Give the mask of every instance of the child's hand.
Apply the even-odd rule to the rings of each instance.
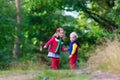
[[[71,55],[68,57],[71,58],[73,56]]]
[[[42,47],[45,48],[47,48],[47,46]]]
[[[65,52],[68,52],[68,50],[69,49],[65,48]]]
[[[67,52],[67,49],[66,48],[62,48],[63,53],[64,52]]]

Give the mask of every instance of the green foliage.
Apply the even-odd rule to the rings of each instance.
[[[99,0],[101,1],[95,0],[91,0],[93,1],[87,0],[83,0],[85,1],[79,0],[73,1],[69,0],[65,0],[64,3],[65,4],[69,6],[67,6],[69,11],[69,7],[71,10],[76,10],[82,12],[84,12],[85,13],[87,18],[91,18],[92,19],[96,22],[102,27],[108,31],[113,31],[120,26],[117,24],[120,23],[111,17],[112,16],[116,14],[114,13],[115,11],[114,7],[118,6],[117,7],[116,9],[119,10],[120,8],[118,7],[119,3],[119,0],[114,0],[116,1],[112,0],[108,0],[110,1],[104,0]],[[117,16],[116,19],[119,19],[119,14],[118,16],[117,14],[118,18]]]
[[[67,79],[71,80],[75,79],[76,80],[89,80],[90,76],[89,78],[89,75],[78,75],[71,71],[67,70],[66,72],[66,70],[62,71],[64,70],[58,71],[53,71],[48,70],[44,71],[42,73],[38,74],[36,80],[41,80],[45,79],[54,80],[58,79],[56,80],[67,80]]]
[[[69,54],[67,53],[61,53],[61,60],[60,65],[60,69],[69,69]]]
[[[13,60],[9,57],[5,56],[2,54],[0,54],[0,70],[7,69],[9,69],[10,64],[9,66],[9,63]]]
[[[11,55],[12,57],[12,51],[14,36],[13,37],[14,31],[14,27],[16,23],[15,22],[15,18],[14,20],[15,12],[14,14],[15,9],[13,3],[14,5],[14,2],[9,0],[4,1],[6,0],[1,0],[0,3],[1,10],[0,17],[0,69],[7,69],[9,66],[9,64],[12,60]]]
[[[44,54],[48,54],[47,53],[46,51],[45,53],[43,49],[41,53],[39,47],[44,45],[44,43],[48,41],[55,32],[56,28],[60,27],[64,28],[66,32],[65,45],[68,45],[70,41],[69,39],[69,35],[72,31],[76,31],[78,33],[79,37],[78,41],[80,42],[81,46],[79,50],[79,60],[82,61],[86,61],[96,48],[95,49],[96,45],[101,45],[99,44],[103,41],[102,39],[107,36],[111,39],[112,39],[116,36],[116,32],[118,37],[119,33],[120,17],[119,13],[120,11],[120,1],[118,0],[108,0],[110,1],[102,0],[74,0],[23,0],[25,1],[20,1],[21,18],[22,20],[21,24],[22,28],[21,29],[18,33],[21,40],[20,49],[21,47],[21,53],[19,57],[20,62],[21,61],[32,60],[33,62],[39,60],[38,57],[34,56],[36,54],[40,56],[41,60],[43,59],[43,61],[48,61]],[[0,54],[1,56],[0,67],[4,67],[5,65],[9,64],[13,54],[12,54],[14,42],[15,35],[16,17],[15,1],[13,0],[0,0],[1,13],[0,14]],[[63,53],[61,58],[66,60],[61,60],[61,67],[67,70],[68,66],[68,55]],[[79,13],[79,17],[75,18],[71,16],[65,15],[64,16],[64,11],[76,11]],[[39,41],[43,41],[42,42],[41,46]],[[113,31],[115,32],[113,34],[112,30]],[[111,33],[107,32],[110,31]]]

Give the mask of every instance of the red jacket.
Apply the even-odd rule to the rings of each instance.
[[[59,39],[57,39],[54,35],[45,45],[47,48],[50,44],[49,50],[48,48],[49,52],[51,52],[55,53],[58,43]],[[63,41],[61,45],[62,45],[62,51],[65,52],[66,50],[63,46]]]

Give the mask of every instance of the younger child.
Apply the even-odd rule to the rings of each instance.
[[[63,52],[67,51],[63,46],[63,39],[65,35],[65,33],[63,29],[62,28],[58,28],[56,31],[56,32],[49,41],[45,44],[44,48],[47,48],[49,46],[48,58],[49,56],[52,60],[52,64],[51,62],[52,69],[54,69],[54,70],[59,68],[60,62],[60,52],[63,51]]]
[[[70,69],[75,69],[76,68],[76,64],[78,56],[78,47],[79,45],[77,41],[76,41],[78,37],[77,33],[76,32],[72,32],[71,34],[70,32],[70,41],[71,41],[69,45],[69,55],[70,53],[69,57],[69,61]]]

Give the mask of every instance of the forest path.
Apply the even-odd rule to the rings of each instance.
[[[78,75],[82,74],[86,74],[90,75],[90,80],[120,80],[120,73],[114,73],[108,72],[96,71],[91,73],[87,70],[75,70],[74,72]],[[6,76],[0,76],[0,80],[35,80],[36,74],[35,72],[31,72],[27,73],[21,73],[17,74],[13,73],[15,74],[10,74]]]
[[[92,75],[91,80],[120,80],[120,73],[107,72],[97,71],[95,72],[94,72],[90,75]]]
[[[120,80],[120,73],[107,72],[99,71],[91,72],[87,70],[76,70],[75,73],[78,74],[86,74],[90,75],[91,79],[90,77],[90,80]]]
[[[4,74],[2,72],[3,76],[0,76],[0,80],[34,80],[35,76],[36,76],[35,73],[36,72],[23,73],[19,73],[11,72],[11,75],[10,73]]]

